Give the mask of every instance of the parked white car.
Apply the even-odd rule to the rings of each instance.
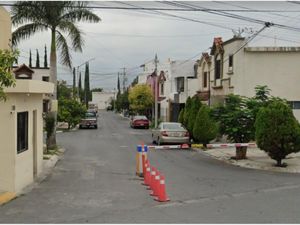
[[[169,122],[163,122],[159,124],[158,128],[152,130],[152,141],[158,145],[164,144],[166,143],[170,143],[175,144],[173,143],[180,144],[189,144],[190,140],[190,136],[188,131],[185,129],[181,123]]]

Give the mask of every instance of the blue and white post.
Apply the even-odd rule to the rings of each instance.
[[[142,177],[144,176],[143,171],[143,159],[144,157],[144,161],[148,159],[147,158],[148,146],[146,145],[139,145],[137,146],[136,161],[136,175]]]

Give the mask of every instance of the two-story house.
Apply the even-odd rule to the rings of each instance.
[[[14,69],[16,81],[15,86],[3,88],[7,97],[7,101],[0,101],[0,179],[0,192],[10,192],[15,193],[20,191],[26,186],[32,183],[36,177],[42,172],[43,152],[43,120],[42,116],[43,108],[43,95],[53,93],[54,88],[54,84],[47,82],[32,79],[34,71],[24,65]],[[11,26],[10,15],[4,8],[0,6],[0,25],[1,29],[0,42],[0,49],[10,49],[11,40]]]
[[[227,41],[223,42],[221,37],[214,38],[210,56],[206,53],[201,57],[198,72],[199,94],[202,95],[203,99],[212,105],[219,103],[223,103],[226,95],[230,93],[237,94],[243,96],[250,97],[254,96],[255,92],[254,88],[258,85],[267,85],[271,90],[272,95],[287,99],[293,107],[294,116],[300,121],[300,93],[298,85],[300,82],[300,63],[300,47],[249,47],[246,42],[247,40],[241,37],[235,37]],[[209,79],[209,83],[205,82]]]

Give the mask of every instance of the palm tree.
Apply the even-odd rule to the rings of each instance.
[[[86,8],[88,2],[58,1],[24,1],[24,2],[16,2],[12,8],[12,22],[14,26],[20,26],[12,33],[12,41],[13,45],[18,44],[22,39],[26,39],[38,32],[51,30],[50,70],[50,81],[55,84],[54,92],[52,101],[57,99],[57,57],[56,50],[60,49],[60,55],[61,63],[67,66],[71,69],[72,68],[71,57],[66,37],[70,37],[73,50],[82,52],[83,40],[81,31],[75,23],[80,21],[93,22],[99,22],[100,18],[96,15]],[[56,136],[55,138],[56,129],[54,129],[53,134],[50,141],[52,146],[56,146]],[[57,112],[53,112],[56,121]]]

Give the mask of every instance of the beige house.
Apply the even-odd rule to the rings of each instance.
[[[6,11],[4,7],[0,6],[0,27],[1,31],[0,40],[0,49],[8,49],[10,48],[11,38],[11,23],[10,14]]]
[[[33,71],[23,64],[20,70],[14,70],[16,77],[16,86],[3,89],[7,96],[7,101],[0,101],[0,188],[0,192],[14,192],[18,193],[23,188],[33,182],[35,177],[41,174],[43,157],[43,120],[42,116],[43,108],[43,94],[51,94],[54,90],[54,84],[42,81],[32,80]],[[0,49],[9,49],[11,34],[11,25],[9,13],[2,7],[0,7],[0,25],[1,29],[0,42]]]
[[[293,106],[293,112],[297,119],[300,120],[300,93],[298,85],[300,82],[300,47],[249,47],[246,43],[245,38],[235,37],[223,43],[222,38],[219,37],[214,39],[210,54],[204,53],[199,62],[198,73],[198,83],[199,87],[198,94],[205,101],[209,104],[223,103],[225,96],[230,93],[250,97],[254,96],[255,92],[254,88],[258,85],[267,85],[271,90],[272,95],[287,99]]]
[[[42,114],[43,110],[42,106],[43,98],[43,94],[48,93],[53,93],[54,87],[52,83],[34,80],[16,80],[16,87],[5,88],[5,93],[7,94],[8,100],[4,102],[0,102],[0,141],[1,145],[0,156],[0,191],[18,192],[23,188],[33,182],[34,178],[40,174],[42,168],[43,154],[43,121]]]

